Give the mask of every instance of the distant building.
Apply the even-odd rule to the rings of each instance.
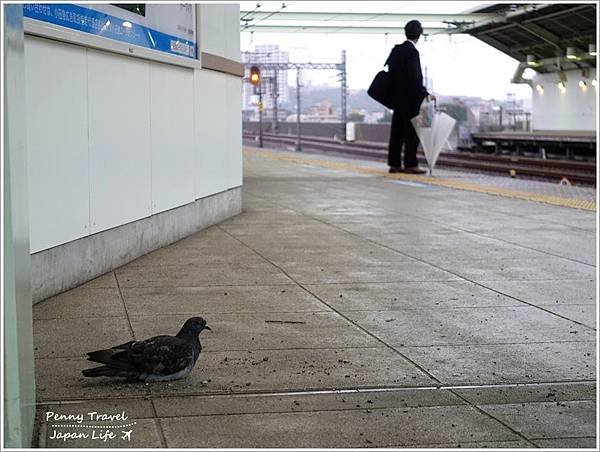
[[[304,115],[303,116],[307,122],[319,122],[323,123],[338,122],[339,118],[338,114],[335,111],[330,101],[324,100],[318,104],[310,107],[308,114]]]
[[[504,127],[502,106],[496,102],[491,100],[489,101],[484,101],[480,104],[478,118],[479,116],[479,126],[481,131],[498,131],[503,130],[503,125]]]
[[[508,93],[505,101],[502,103],[504,115],[504,122],[505,130],[524,131],[530,130],[531,122],[531,106],[526,107],[523,99],[517,99],[514,93]]]
[[[285,122],[297,122],[297,116],[295,113],[291,114],[288,113],[288,114],[285,119]],[[303,122],[311,122],[307,119],[307,115],[303,114],[301,114],[300,117],[300,121]]]
[[[289,95],[288,90],[288,70],[267,70],[263,69],[261,72],[262,81],[263,102],[266,114],[273,118],[272,111],[274,107],[275,98],[277,98],[277,107],[287,103]],[[242,62],[255,63],[260,66],[260,63],[289,63],[289,52],[280,50],[279,45],[256,45],[253,52],[242,52]],[[255,88],[249,83],[243,83],[243,110],[257,110],[258,96],[254,94]],[[245,75],[248,78],[248,69]]]
[[[479,109],[475,107],[473,107],[465,106],[467,114],[467,117],[465,122],[465,126],[473,128],[477,127],[479,124]]]
[[[364,122],[366,123],[370,123],[375,124],[380,122],[385,116],[385,111],[381,111],[367,112],[363,110],[360,111],[365,113],[364,114]]]
[[[242,112],[242,120],[243,122],[255,120],[255,110],[257,109],[243,109]]]
[[[433,92],[434,91],[432,78],[428,76],[428,67],[424,65],[423,70],[423,84],[429,92]]]

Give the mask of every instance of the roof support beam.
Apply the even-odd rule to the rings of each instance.
[[[577,49],[581,50],[580,47],[585,43],[593,43],[596,38],[595,34],[586,34],[562,40],[559,54],[561,57],[567,47],[574,47]],[[547,43],[539,41],[534,44],[525,45],[516,47],[514,47],[514,50],[525,54],[535,53],[537,50],[547,48]],[[581,51],[581,53],[586,53],[586,51]]]
[[[475,22],[481,20],[489,19],[498,16],[494,14],[425,14],[371,13],[331,12],[298,12],[280,11],[270,17],[272,20],[285,21],[319,21],[323,22],[332,21],[352,21],[385,22],[407,22],[411,20],[418,20],[425,23],[430,22],[443,22],[447,21],[458,22]],[[248,15],[244,20],[256,21],[265,19],[273,13],[273,11],[255,11],[252,15],[250,11],[240,11],[241,17]]]
[[[544,20],[560,16],[565,14],[569,14],[589,7],[593,7],[595,5],[592,3],[588,4],[585,4],[567,9],[568,10],[563,10],[557,11],[553,13],[544,14],[521,21],[523,23],[527,23],[535,21]],[[552,6],[552,4],[548,4],[545,6]]]
[[[361,27],[347,26],[313,25],[309,26],[287,25],[267,25],[257,24],[246,27],[242,27],[241,32],[248,32],[283,33],[322,33],[361,34],[400,34],[404,35],[404,29],[402,26],[394,27],[377,27],[359,26]],[[430,35],[446,31],[446,28],[424,28],[423,35]]]
[[[494,18],[478,22],[470,26],[468,25],[460,28],[455,32],[464,33],[471,33],[486,26],[504,22],[511,24],[517,23],[522,24],[528,24],[532,22],[558,17],[562,15],[567,14],[587,8],[595,6],[591,3],[569,8],[568,10],[562,10],[551,12],[543,12],[549,9],[555,4],[549,3],[547,4],[543,4],[525,5],[519,8],[515,11],[510,11],[503,15],[498,15]],[[538,12],[540,14],[525,20],[522,19],[522,16],[533,12]],[[496,31],[501,30],[497,28]]]
[[[532,23],[523,24],[521,23],[516,24],[522,29],[550,44],[559,49],[561,49],[561,39],[557,36],[547,30],[536,24]]]
[[[334,70],[344,70],[344,63],[295,63],[291,62],[281,63],[265,63],[248,61],[243,65],[247,68],[254,66],[258,66],[262,69],[269,70],[277,69],[277,70],[300,69]],[[247,52],[246,55],[250,58],[252,58],[252,52]]]

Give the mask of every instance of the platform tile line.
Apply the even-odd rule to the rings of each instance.
[[[286,162],[356,173],[377,175],[392,179],[411,181],[448,188],[468,191],[510,198],[544,203],[564,207],[586,210],[595,212],[597,208],[594,201],[566,198],[523,191],[514,190],[477,184],[458,180],[440,179],[427,176],[398,173],[391,174],[381,169],[356,165],[348,163],[278,154],[268,151],[260,151],[254,150],[250,151],[246,149],[251,155],[266,159]]]

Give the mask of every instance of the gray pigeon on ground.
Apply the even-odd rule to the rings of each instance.
[[[202,348],[199,339],[199,333],[205,329],[212,331],[206,324],[206,320],[200,317],[192,317],[186,321],[176,336],[158,336],[142,341],[132,341],[107,349],[87,353],[89,361],[103,364],[102,366],[83,370],[83,375],[87,377],[124,377],[130,380],[139,380],[147,382],[168,381],[184,378],[191,372],[198,358]]]

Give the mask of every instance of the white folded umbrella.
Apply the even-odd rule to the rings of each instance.
[[[419,114],[410,120],[421,142],[425,156],[427,161],[430,174],[432,174],[433,169],[441,151],[447,142],[457,121],[442,111],[437,111],[433,103],[424,100],[421,106]]]

